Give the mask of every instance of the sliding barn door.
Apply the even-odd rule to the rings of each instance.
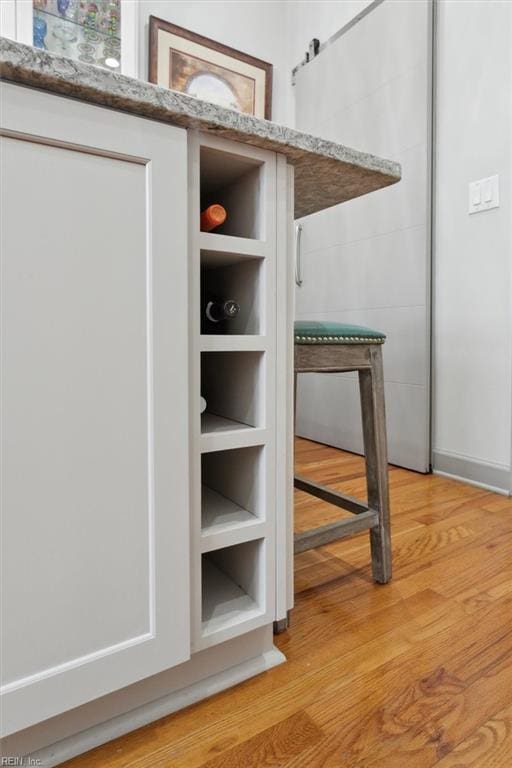
[[[390,462],[421,471],[428,471],[430,460],[430,196],[432,6],[430,0],[386,0],[372,6],[367,14],[324,48],[316,58],[296,72],[296,128],[402,163],[403,177],[399,184],[302,219],[302,287],[296,289],[296,318],[363,324],[385,332],[388,338],[384,351]],[[356,374],[332,375],[307,374],[299,378],[297,434],[355,452],[363,452]]]

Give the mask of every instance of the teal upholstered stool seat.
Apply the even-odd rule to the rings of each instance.
[[[309,321],[296,321],[294,325],[294,339],[296,344],[383,344],[386,338],[385,334],[365,327],[342,323],[314,321]]]

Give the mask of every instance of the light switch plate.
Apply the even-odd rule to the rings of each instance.
[[[469,200],[468,213],[472,214],[498,207],[499,207],[499,175],[495,175],[487,178],[469,183]]]

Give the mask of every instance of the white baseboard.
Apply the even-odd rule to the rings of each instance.
[[[433,473],[457,480],[504,495],[511,495],[511,472],[509,468],[468,458],[463,456],[440,451],[433,451]]]
[[[23,764],[39,765],[45,768],[52,768],[65,761],[134,730],[237,684],[286,661],[285,657],[277,648],[273,647],[261,655],[244,662],[161,698],[69,737],[53,745],[27,755]]]

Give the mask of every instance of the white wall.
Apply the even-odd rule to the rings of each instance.
[[[508,488],[511,457],[511,200],[510,180],[512,129],[511,111],[512,3],[489,0],[441,0],[438,9],[437,166],[435,219],[436,223],[435,249],[434,376],[434,467],[493,485]],[[500,173],[500,208],[468,216],[468,181]]]
[[[148,20],[151,14],[249,54],[273,64],[273,121],[291,125],[293,118],[293,106],[291,86],[291,65],[288,59],[287,37],[284,33],[287,4],[281,0],[246,0],[234,2],[217,0],[140,0],[140,77],[147,80]]]

